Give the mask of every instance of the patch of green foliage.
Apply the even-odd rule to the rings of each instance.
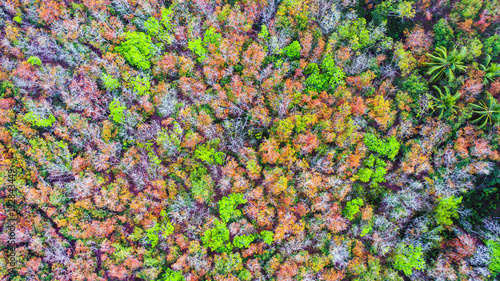
[[[119,88],[120,86],[120,84],[118,79],[112,78],[114,77],[103,72],[102,79],[102,80],[106,89],[111,91]]]
[[[344,214],[348,220],[353,220],[355,216],[359,213],[360,209],[360,207],[364,205],[363,199],[359,198],[357,198],[347,202],[344,210]]]
[[[293,42],[284,48],[283,49],[283,54],[291,59],[296,59],[300,58],[301,45],[300,44],[298,41],[293,41]]]
[[[173,269],[167,268],[165,273],[162,276],[162,281],[184,281],[185,279],[185,278],[180,271],[175,271],[171,270]]]
[[[410,245],[401,247],[397,250],[397,254],[393,258],[393,265],[394,269],[403,271],[406,276],[412,275],[414,269],[420,270],[424,268],[425,264],[423,257],[422,248],[420,247],[414,248],[413,245]]]
[[[244,204],[248,201],[247,200],[243,198],[243,194],[234,193],[227,197],[223,197],[218,203],[220,216],[223,222],[227,223],[230,220],[238,217],[242,215],[241,211],[236,209],[235,207],[240,204]]]
[[[450,47],[452,46],[454,41],[455,41],[454,31],[452,27],[451,27],[446,19],[442,18],[434,26],[435,43],[437,47],[441,46],[442,47]]]
[[[224,153],[215,151],[215,149],[205,144],[206,145],[202,145],[198,146],[194,153],[194,154],[196,158],[205,162],[208,164],[212,165],[213,164],[217,164],[222,165],[224,161]]]
[[[207,172],[206,168],[202,166],[198,166],[190,175],[191,187],[192,185],[191,191],[194,197],[198,199],[202,199],[204,201],[211,201],[213,192],[212,187],[213,187],[213,183],[210,176]]]
[[[457,210],[459,206],[462,201],[462,197],[457,197],[451,196],[439,200],[439,202],[435,210],[436,212],[435,217],[438,224],[449,225],[453,224],[452,218],[458,218],[458,214]]]
[[[214,262],[214,271],[222,275],[224,275],[241,270],[243,267],[243,261],[239,253],[224,253],[221,255],[219,255],[215,257]]]
[[[39,57],[35,56],[30,56],[27,61],[29,63],[32,65],[35,65],[40,66],[42,62],[41,61]]]
[[[151,59],[155,53],[155,49],[150,35],[148,35],[142,32],[126,32],[126,40],[122,42],[119,46],[115,48],[119,53],[123,55],[126,60],[132,65],[137,67],[141,69],[149,69],[151,66]]]
[[[205,247],[208,247],[220,253],[223,252],[230,252],[233,248],[233,247],[229,240],[229,231],[226,226],[225,223],[215,218],[214,223],[214,227],[206,230],[203,237],[201,239]]]
[[[375,134],[370,133],[366,133],[364,137],[364,142],[368,149],[377,153],[381,156],[385,156],[392,161],[399,152],[400,145],[399,141],[393,136],[392,136],[386,140],[379,139]]]
[[[321,67],[322,73],[320,73],[320,70],[317,64],[313,63],[309,64],[305,71],[306,74],[310,74],[306,80],[306,84],[309,90],[319,92],[324,91],[330,89],[335,89],[339,85],[343,85],[344,83],[345,74],[342,68],[335,65],[335,60],[332,55],[328,55],[322,60]]]
[[[32,112],[28,112],[24,117],[25,120],[30,123],[39,127],[51,127],[56,120],[56,118],[52,115],[50,115],[46,118],[41,118],[34,113]]]
[[[120,124],[124,122],[125,120],[125,116],[124,111],[126,108],[126,107],[121,105],[119,101],[114,99],[110,104],[109,107],[111,114],[110,116],[112,117],[113,121]]]
[[[160,219],[156,222],[154,226],[146,231],[147,236],[150,241],[153,248],[155,248],[158,243],[160,236],[161,235],[165,237],[171,235],[174,231],[174,227],[170,222],[167,217],[166,211],[162,210],[160,214]]]
[[[143,77],[137,76],[132,81],[133,88],[136,93],[140,96],[142,96],[149,93],[149,91],[151,87],[150,79],[147,77]]]
[[[173,10],[169,9],[162,8],[160,20],[153,17],[151,17],[144,23],[144,27],[145,27],[149,35],[155,37],[161,41],[171,45],[175,38],[173,34],[174,28],[172,23],[173,15]]]
[[[192,40],[188,41],[188,49],[195,53],[198,57],[198,61],[201,63],[202,62],[206,59],[206,54],[208,53],[208,49],[207,48],[208,44],[215,44],[217,48],[218,47],[220,43],[220,41],[222,37],[220,33],[217,33],[213,27],[208,28],[205,33],[203,39],[199,38]]]
[[[235,236],[233,240],[233,245],[238,248],[248,248],[250,244],[251,243],[256,239],[255,235],[251,234],[249,235],[243,235]]]
[[[274,241],[274,236],[273,232],[264,230],[265,231],[261,231],[260,235],[262,239],[266,244],[271,245]]]
[[[500,243],[491,239],[486,241],[486,244],[490,250],[491,255],[490,253],[491,258],[490,263],[488,267],[492,274],[492,277],[495,278],[500,275]]]

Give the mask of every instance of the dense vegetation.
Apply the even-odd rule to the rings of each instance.
[[[0,248],[0,280],[471,280],[495,280],[500,277],[500,0],[172,0],[0,0]],[[13,211],[17,215],[13,228],[6,226]],[[8,250],[15,252],[15,265],[9,264]]]

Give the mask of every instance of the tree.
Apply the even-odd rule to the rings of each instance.
[[[181,272],[175,271],[169,268],[167,268],[165,273],[162,276],[162,281],[184,281],[185,279]]]
[[[455,198],[454,196],[451,196],[446,198],[440,199],[438,204],[435,210],[436,212],[435,216],[437,223],[444,225],[449,225],[453,224],[452,218],[458,218],[458,214],[457,209],[459,205],[462,201],[462,197]]]
[[[429,108],[430,108],[434,111],[438,109],[440,113],[438,118],[441,119],[444,113],[449,111],[454,114],[459,107],[456,105],[456,101],[460,98],[461,95],[459,91],[452,96],[449,88],[445,86],[445,94],[443,94],[440,88],[434,85],[434,89],[437,90],[439,95],[436,97],[431,95],[427,95],[431,100],[429,104]]]
[[[246,203],[248,201],[245,199],[243,199],[243,194],[232,193],[229,197],[223,197],[218,203],[220,216],[222,220],[223,221],[227,223],[230,219],[239,217],[242,214],[240,210],[234,209],[237,205]]]
[[[346,207],[344,210],[344,213],[348,220],[353,220],[355,215],[359,213],[361,205],[362,207],[364,203],[362,199],[361,198],[357,198],[347,202]]]
[[[291,59],[297,59],[300,57],[301,47],[300,43],[297,41],[293,41],[292,43],[283,49],[283,54]]]
[[[125,35],[126,40],[121,43],[120,46],[116,47],[117,51],[122,54],[129,63],[142,69],[149,69],[151,66],[151,59],[155,53],[155,49],[150,36],[142,32],[127,32]]]
[[[486,84],[492,82],[497,78],[500,77],[500,65],[495,63],[490,64],[491,60],[491,56],[487,55],[485,63],[479,65],[479,69],[485,72],[484,77],[484,84]]]
[[[423,269],[425,265],[425,262],[423,258],[422,247],[416,247],[415,249],[413,245],[404,245],[399,247],[396,251],[396,253],[393,258],[393,267],[397,270],[401,270],[407,276],[411,276],[414,269]]]
[[[487,125],[496,126],[500,124],[500,105],[496,99],[492,97],[490,93],[486,92],[487,96],[485,101],[481,101],[477,104],[471,104],[473,112],[476,116],[472,121],[480,124],[479,129]]]
[[[119,101],[115,99],[110,103],[109,107],[111,114],[111,116],[114,122],[119,123],[119,124],[124,122],[125,118],[124,109],[125,111],[126,107],[121,105]]]
[[[432,60],[423,64],[430,67],[426,74],[431,75],[431,82],[435,82],[439,80],[444,76],[447,76],[449,82],[455,81],[456,76],[456,72],[463,71],[467,68],[466,67],[463,62],[463,60],[467,54],[467,50],[463,46],[459,53],[455,48],[449,55],[446,48],[440,46],[431,54],[425,54]]]
[[[204,233],[204,235],[201,239],[205,247],[209,247],[213,250],[219,252],[227,252],[231,251],[233,247],[229,241],[229,235],[230,235],[229,231],[224,223],[217,219],[214,219],[214,228],[207,229]]]
[[[490,253],[491,259],[488,268],[492,273],[494,278],[500,274],[500,243],[491,239],[486,241],[486,244],[490,250],[491,254]]]

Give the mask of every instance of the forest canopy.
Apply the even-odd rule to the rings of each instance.
[[[0,246],[0,280],[163,280],[167,281],[226,280],[369,280],[499,280],[500,270],[500,0],[32,0],[4,0],[0,2]]]

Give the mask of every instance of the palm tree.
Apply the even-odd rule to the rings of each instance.
[[[485,76],[484,83],[485,84],[492,82],[498,77],[500,77],[500,65],[499,65],[495,63],[490,64],[491,59],[490,55],[487,55],[486,61],[484,65],[483,64],[479,65],[479,69],[485,72]]]
[[[441,119],[445,111],[451,111],[452,113],[456,113],[456,107],[457,109],[456,102],[460,97],[461,95],[458,91],[455,95],[451,95],[450,89],[448,87],[444,87],[445,93],[444,95],[440,88],[434,85],[433,87],[437,90],[439,96],[437,97],[430,95],[428,95],[430,99],[429,106],[434,111],[439,109],[440,113],[438,118]]]
[[[449,83],[455,79],[455,72],[460,71],[464,71],[466,68],[462,60],[463,60],[467,52],[464,46],[459,53],[455,48],[449,55],[445,47],[440,46],[431,54],[426,54],[432,61],[423,64],[430,67],[426,74],[431,75],[430,81],[434,82],[440,79],[445,74],[448,78]]]
[[[500,105],[494,97],[488,92],[486,92],[487,94],[485,101],[481,101],[477,104],[471,104],[473,111],[474,115],[477,117],[471,121],[480,124],[479,128],[481,128],[488,124],[495,126],[500,124]]]

